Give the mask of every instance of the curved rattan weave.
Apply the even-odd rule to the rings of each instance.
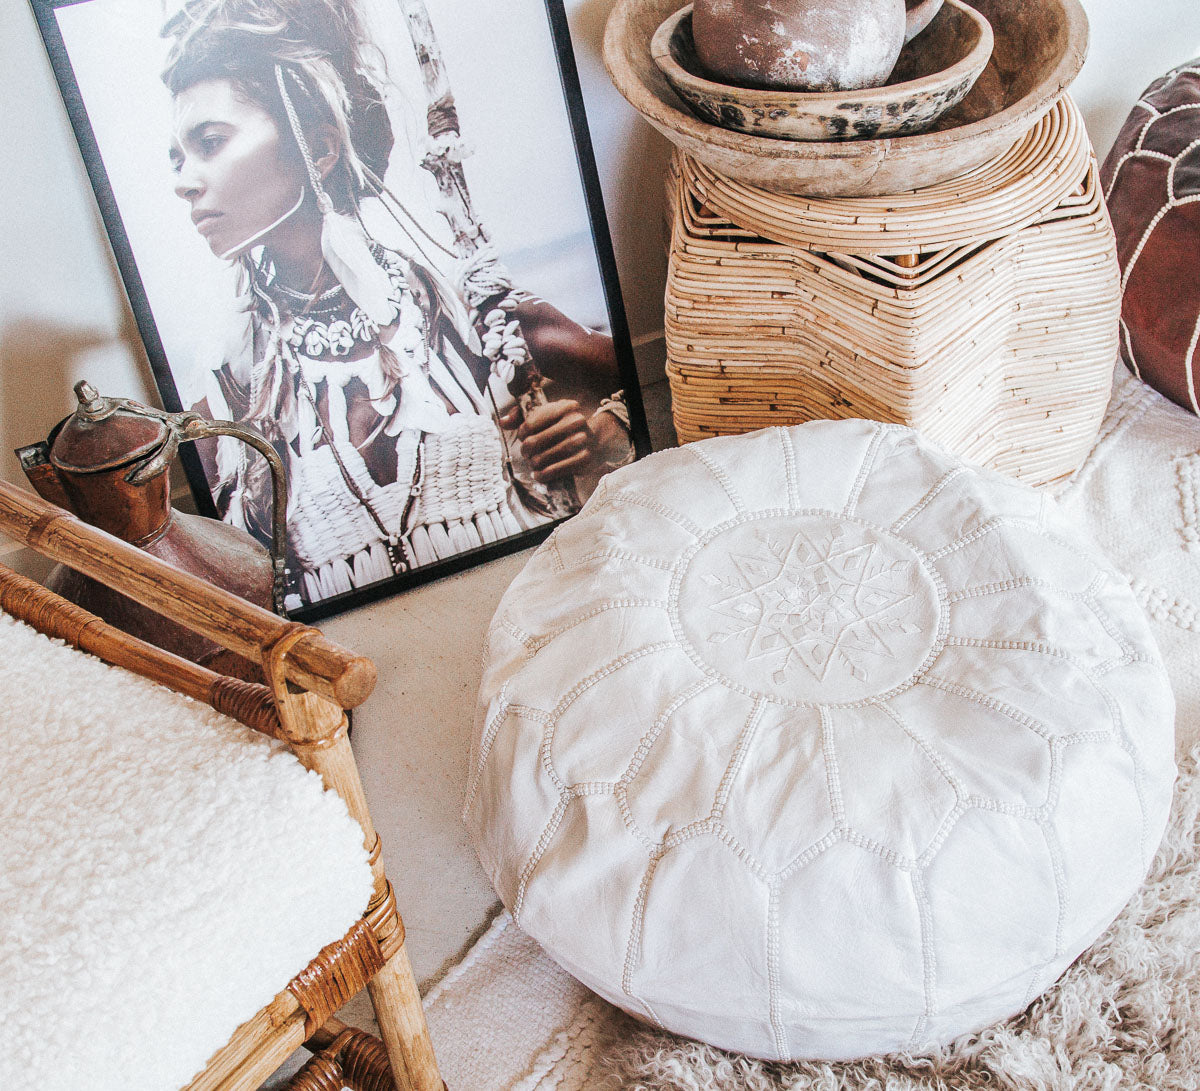
[[[1007,236],[1043,218],[1077,187],[1092,154],[1081,115],[1068,96],[1063,98],[1019,141],[1004,154],[961,177],[900,195],[865,197],[817,198],[775,193],[730,179],[691,157],[680,157],[686,182],[712,212],[764,238],[796,247],[843,253],[923,253]]]
[[[1119,284],[1113,236],[1077,108],[1067,97],[1008,154],[955,182],[893,197],[820,200],[776,194],[731,182],[678,154],[669,188],[672,235],[666,298],[667,366],[676,429],[681,442],[822,418],[864,417],[911,425],[963,457],[1039,485],[1068,475],[1086,454],[1106,404],[1117,347]]]
[[[356,1091],[394,1091],[394,1085],[388,1065],[386,1052],[378,1039],[360,1030],[348,1029],[339,1034],[330,1046],[314,1055],[297,1073],[287,1085],[287,1091],[341,1091],[344,1086]]]
[[[385,960],[373,931],[364,920],[359,920],[342,939],[326,946],[288,985],[288,989],[297,999],[306,1012],[305,1034],[308,1038],[350,999],[363,989],[375,974],[383,967]]]

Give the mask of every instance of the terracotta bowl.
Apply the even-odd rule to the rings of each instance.
[[[935,184],[967,172],[1005,151],[1045,114],[1079,72],[1087,52],[1088,22],[1079,0],[974,0],[970,3],[992,26],[995,41],[991,59],[967,96],[925,132],[912,135],[829,141],[784,140],[731,130],[699,119],[686,109],[651,56],[650,42],[664,20],[677,9],[678,0],[618,0],[606,27],[604,61],[617,88],[650,123],[684,151],[728,177],[776,191],[828,197],[898,193]]]
[[[774,138],[814,141],[856,139],[908,134],[927,130],[942,115],[963,100],[983,71],[993,49],[992,27],[980,13],[960,0],[946,0],[928,27],[905,47],[886,85],[858,90],[815,93],[743,87],[710,79],[697,55],[692,34],[692,4],[672,14],[658,28],[649,48],[654,62],[692,113],[703,121],[729,129]]]

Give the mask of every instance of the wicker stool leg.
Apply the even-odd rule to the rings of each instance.
[[[346,732],[347,723],[343,710],[333,703],[310,694],[292,694],[282,669],[289,648],[304,631],[300,626],[277,641],[264,660],[264,669],[272,686],[281,721],[281,732],[304,765],[320,774],[326,787],[339,793],[362,828],[375,877],[375,892],[367,917],[384,951],[394,951],[367,986],[395,1076],[397,1091],[442,1091],[443,1086],[425,1022],[422,1003],[403,942],[403,925],[395,909],[394,895],[382,869],[379,840],[369,813],[365,795]]]

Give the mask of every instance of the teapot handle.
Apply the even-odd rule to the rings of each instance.
[[[904,41],[907,43],[928,26],[941,9],[943,0],[906,0],[907,7],[906,16],[906,25]]]
[[[283,462],[275,448],[255,430],[231,422],[209,420],[194,412],[168,413],[128,402],[125,407],[159,419],[168,425],[168,439],[151,459],[130,471],[125,478],[132,484],[139,484],[153,477],[174,460],[180,443],[226,435],[236,438],[257,450],[267,461],[271,471],[273,500],[271,557],[273,572],[273,608],[280,617],[287,617],[284,604],[286,589],[287,482]]]

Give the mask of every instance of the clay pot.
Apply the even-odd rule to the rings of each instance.
[[[703,65],[718,79],[744,86],[809,91],[836,91],[880,86],[887,80],[904,44],[925,27],[941,7],[941,0],[836,0],[694,0],[693,29],[696,52]]]
[[[909,135],[927,130],[966,97],[986,67],[994,46],[994,35],[989,21],[965,0],[944,0],[942,7],[918,41],[905,46],[885,85],[850,91],[812,92],[744,87],[707,78],[696,54],[692,31],[692,4],[672,14],[660,25],[651,41],[651,56],[658,69],[695,116],[708,123],[748,134],[780,139],[811,141],[837,141]]]
[[[995,48],[987,67],[963,102],[942,117],[932,131],[907,136],[833,141],[786,140],[731,130],[698,118],[690,112],[660,70],[648,45],[664,20],[680,7],[680,0],[617,0],[607,23],[603,59],[617,89],[650,124],[680,150],[720,174],[770,191],[816,197],[881,196],[935,185],[974,170],[1013,147],[1051,109],[1078,74],[1087,55],[1088,19],[1080,0],[972,0],[970,4],[993,27]],[[909,49],[926,51],[924,34]]]

